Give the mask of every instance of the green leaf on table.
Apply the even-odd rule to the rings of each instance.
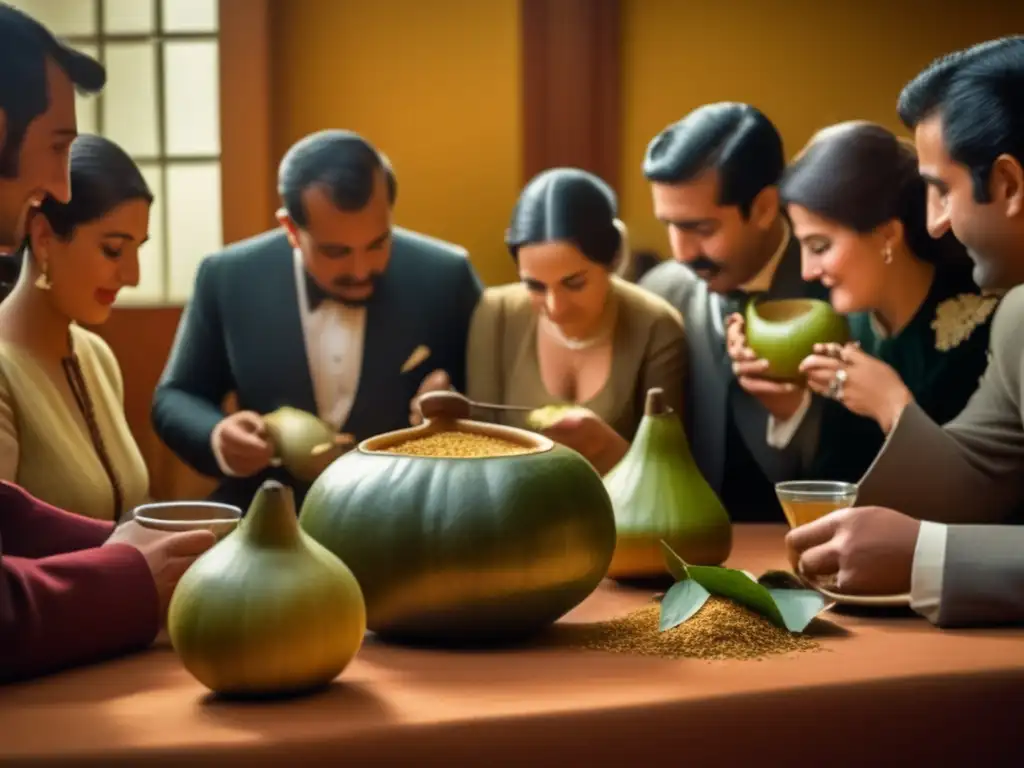
[[[764,587],[751,579],[742,571],[725,567],[699,566],[690,565],[686,567],[690,578],[697,582],[712,594],[730,599],[764,616],[780,627],[785,627],[785,621],[770,592]]]
[[[675,627],[692,617],[704,604],[711,595],[722,597],[744,606],[765,617],[774,624],[791,632],[802,632],[817,615],[824,610],[829,601],[817,591],[809,589],[794,575],[784,571],[768,571],[758,579],[746,571],[724,567],[689,565],[666,542],[661,541],[666,564],[677,583],[662,597],[660,627],[662,631]]]
[[[815,590],[782,588],[768,590],[783,618],[787,629],[791,632],[802,632],[825,607],[827,603],[826,598]]]
[[[674,584],[662,598],[659,629],[665,631],[675,627],[692,617],[706,602],[711,594],[698,583],[691,579],[685,579]]]
[[[683,581],[689,578],[687,571],[688,567],[684,560],[663,540],[661,540],[666,567],[674,578],[678,581]]]

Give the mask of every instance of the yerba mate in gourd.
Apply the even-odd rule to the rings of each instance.
[[[615,546],[615,524],[610,500],[599,475],[581,455],[534,432],[452,417],[424,407],[431,416],[421,426],[381,435],[366,441],[332,464],[315,482],[306,497],[299,520],[303,529],[346,562],[358,579],[366,599],[369,628],[385,639],[460,643],[515,641],[546,627],[584,600],[604,578]]]

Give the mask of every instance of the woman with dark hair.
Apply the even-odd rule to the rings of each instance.
[[[972,395],[987,364],[989,326],[998,298],[983,295],[971,279],[972,263],[962,245],[950,233],[936,240],[927,231],[928,192],[918,170],[914,146],[878,125],[860,120],[831,126],[817,133],[785,172],[779,191],[802,247],[803,279],[818,280],[829,289],[833,308],[848,317],[853,342],[844,346],[824,345],[801,363],[809,388],[831,400],[823,412],[815,475],[826,479],[857,481],[868,468],[901,410],[913,400],[941,425],[958,415]]]
[[[535,407],[572,404],[580,406],[543,431],[550,437],[582,453],[602,475],[623,457],[642,417],[646,390],[661,387],[668,405],[681,415],[685,372],[685,338],[681,317],[669,303],[615,275],[628,246],[625,226],[616,217],[617,200],[612,190],[599,177],[575,168],[555,168],[543,172],[526,184],[514,209],[505,242],[519,272],[520,283],[486,289],[472,319],[469,340],[467,386],[469,398],[483,402]],[[526,426],[524,413],[500,412],[494,417],[513,426]]]
[[[47,197],[28,218],[19,279],[0,304],[0,480],[12,481],[45,502],[96,519],[115,520],[148,497],[147,467],[128,427],[123,408],[123,384],[118,363],[104,340],[80,325],[97,326],[106,321],[120,289],[138,284],[140,247],[147,239],[152,195],[138,167],[122,149],[105,138],[83,134],[72,145],[70,159],[71,200],[66,204]]]

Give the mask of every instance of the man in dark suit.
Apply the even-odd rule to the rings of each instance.
[[[968,249],[975,264],[974,277],[980,287],[1007,292],[992,322],[989,364],[978,389],[961,414],[942,428],[911,401],[900,413],[877,460],[860,483],[857,508],[841,510],[790,532],[789,543],[797,566],[810,576],[836,576],[843,591],[872,594],[909,594],[911,607],[939,627],[1024,623],[1024,526],[1019,524],[1024,503],[1024,251],[1024,35],[986,42],[936,60],[903,88],[898,109],[902,122],[914,131],[920,171],[929,186],[929,231],[937,238],[951,230]]]
[[[262,416],[285,404],[318,415],[333,427],[358,439],[409,426],[410,401],[426,388],[464,388],[466,343],[470,319],[482,288],[463,248],[394,226],[391,219],[398,185],[388,161],[359,135],[334,129],[313,134],[294,144],[282,161],[279,174],[281,228],[247,239],[203,260],[197,271],[193,296],[182,318],[172,352],[154,397],[152,417],[158,435],[187,463],[202,473],[223,479],[212,498],[246,509],[260,483],[271,476],[293,487],[299,504],[309,487],[274,465]],[[404,364],[421,344],[430,349],[430,358],[405,372]],[[239,411],[225,417],[221,404],[230,392],[236,393]]]
[[[738,103],[719,103],[702,106],[660,133],[648,146],[642,168],[651,185],[656,216],[667,226],[674,261],[667,261],[646,274],[639,285],[667,299],[682,312],[686,326],[691,375],[687,383],[687,424],[696,463],[735,521],[783,521],[773,483],[795,477],[810,461],[817,446],[821,402],[804,390],[758,377],[766,365],[763,360],[731,360],[726,342],[743,346],[741,310],[754,294],[766,298],[826,297],[822,286],[801,279],[800,246],[780,208],[777,185],[784,168],[783,143],[774,125],[755,107]]]

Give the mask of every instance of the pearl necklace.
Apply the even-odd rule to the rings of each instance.
[[[557,325],[549,320],[546,316],[542,316],[543,324],[547,332],[561,345],[572,351],[580,351],[592,348],[606,341],[612,334],[617,316],[617,303],[609,303],[602,315],[602,321],[596,333],[589,337],[581,339],[572,338],[565,335]]]

